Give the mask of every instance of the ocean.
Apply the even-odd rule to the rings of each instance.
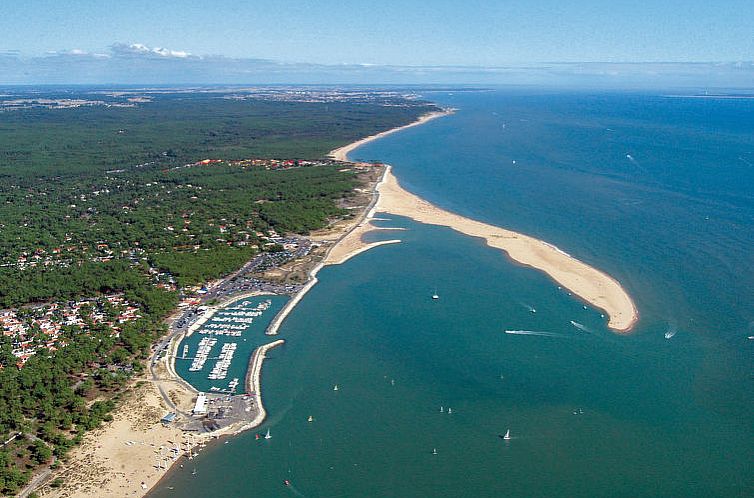
[[[427,93],[425,98],[459,110],[453,115],[397,133],[357,149],[350,158],[387,161],[405,188],[450,211],[541,238],[617,278],[636,301],[641,318],[631,335],[618,335],[608,329],[598,310],[588,308],[540,272],[512,263],[501,252],[453,231],[389,215],[379,224],[408,228],[401,232],[375,232],[372,239],[400,237],[404,243],[381,246],[318,273],[319,281],[278,330],[287,344],[270,352],[263,368],[263,397],[269,418],[257,431],[271,430],[272,439],[256,441],[253,431],[207,448],[190,465],[172,472],[150,495],[155,497],[256,496],[396,497],[451,496],[751,496],[754,490],[752,355],[754,344],[754,236],[754,100],[695,99],[644,93],[562,93],[534,90],[491,91]],[[500,438],[509,429],[511,440]]]

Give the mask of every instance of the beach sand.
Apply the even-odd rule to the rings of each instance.
[[[348,161],[348,154],[360,146],[372,141],[408,128],[421,125],[433,119],[451,114],[455,110],[450,109],[428,113],[422,116],[415,121],[406,125],[398,127],[376,134],[364,138],[357,141],[334,150],[328,156],[335,160],[344,161]]]
[[[373,243],[364,242],[363,236],[374,228],[370,221],[376,212],[385,212],[407,217],[422,223],[445,226],[469,236],[484,238],[489,246],[505,251],[512,260],[544,272],[557,282],[587,303],[603,311],[609,317],[608,326],[617,332],[625,333],[630,331],[638,319],[638,311],[632,299],[619,283],[608,275],[572,257],[553,245],[541,240],[509,230],[470,219],[442,209],[403,189],[387,165],[382,178],[376,187],[377,198],[362,221],[342,238],[325,259],[325,264],[339,264],[370,248],[387,243],[401,242],[396,240]],[[344,161],[348,160],[348,154],[360,146],[406,128],[423,124],[432,119],[450,114],[452,110],[426,114],[413,123],[365,138],[333,151],[331,157]]]
[[[638,312],[631,298],[618,282],[608,275],[572,257],[553,245],[535,238],[502,228],[473,220],[439,208],[402,188],[393,174],[390,166],[386,166],[382,179],[377,185],[377,200],[364,219],[342,238],[325,259],[325,264],[340,264],[360,253],[383,244],[401,242],[397,239],[370,243],[363,241],[364,234],[376,229],[370,222],[378,211],[407,217],[422,223],[448,227],[466,235],[484,238],[489,246],[505,251],[511,259],[521,264],[542,271],[587,303],[605,312],[609,317],[608,326],[617,332],[625,333],[630,331],[638,319]]]
[[[182,431],[174,426],[164,427],[159,421],[168,411],[154,384],[150,382],[142,382],[129,390],[126,399],[115,412],[113,421],[87,434],[81,446],[72,451],[68,462],[56,476],[63,479],[64,486],[56,489],[48,485],[37,491],[40,496],[57,498],[110,497],[127,497],[142,496],[167,472],[166,468],[157,469],[157,460],[161,446],[166,457],[172,448],[186,440]],[[165,468],[173,462],[168,461]],[[185,442],[181,448],[186,449]]]
[[[543,271],[559,284],[568,289],[587,303],[604,311],[609,317],[608,326],[615,331],[624,333],[631,330],[638,318],[638,312],[631,298],[618,282],[608,275],[572,257],[551,244],[526,235],[470,219],[444,210],[403,189],[388,167],[383,180],[378,187],[379,198],[373,212],[384,212],[407,217],[419,222],[427,224],[445,226],[464,234],[485,239],[488,245],[505,251],[511,259],[523,265]]]

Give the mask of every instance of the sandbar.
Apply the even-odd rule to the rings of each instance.
[[[638,311],[632,299],[619,282],[607,274],[571,256],[554,245],[527,235],[464,217],[438,207],[403,189],[391,170],[391,166],[386,165],[382,178],[376,186],[375,199],[362,220],[347,233],[332,249],[325,259],[324,264],[339,264],[364,251],[382,244],[401,242],[397,240],[367,243],[362,236],[375,228],[371,223],[376,212],[384,212],[407,217],[425,224],[445,226],[469,236],[483,238],[489,246],[503,250],[515,262],[542,271],[559,284],[587,303],[603,311],[608,317],[608,327],[619,333],[628,333],[638,320]],[[331,152],[330,157],[348,162],[348,154],[360,146],[406,128],[423,124],[433,119],[450,114],[455,111],[451,109],[426,114],[412,123],[364,138]]]
[[[632,298],[614,278],[569,255],[555,246],[530,236],[467,218],[438,207],[403,189],[387,166],[382,183],[378,184],[379,197],[374,211],[404,216],[425,224],[445,226],[466,235],[484,238],[488,245],[505,251],[512,260],[544,272],[558,283],[589,304],[604,311],[609,317],[608,326],[615,331],[623,333],[630,331],[638,319],[638,312]]]

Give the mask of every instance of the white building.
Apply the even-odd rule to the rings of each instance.
[[[207,413],[207,398],[205,393],[201,392],[198,393],[196,403],[194,408],[192,411],[194,415],[203,415]]]

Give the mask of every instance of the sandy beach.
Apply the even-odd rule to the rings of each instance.
[[[367,143],[408,128],[421,125],[433,119],[450,114],[455,111],[450,109],[428,113],[422,116],[415,121],[404,126],[398,127],[376,134],[364,138],[334,150],[328,156],[333,159],[343,161],[348,161],[348,154],[357,148]]]
[[[61,488],[43,487],[36,492],[41,496],[59,498],[110,497],[127,497],[142,496],[162,477],[173,462],[172,458],[164,459],[160,469],[158,465],[160,453],[165,457],[175,455],[171,450],[180,444],[185,451],[186,446],[184,432],[174,426],[164,427],[159,420],[169,411],[153,383],[146,381],[136,385],[129,390],[125,399],[114,414],[114,420],[87,434],[82,444],[71,453],[69,462],[57,476],[64,480],[65,485]]]
[[[574,258],[551,244],[529,236],[470,219],[444,210],[403,189],[388,167],[383,181],[379,186],[379,199],[374,209],[375,212],[386,212],[410,218],[422,223],[448,227],[466,235],[484,238],[488,245],[505,251],[512,260],[544,272],[558,283],[589,304],[604,311],[609,317],[608,326],[615,331],[623,333],[630,331],[638,319],[638,312],[631,298],[618,282],[608,275]]]
[[[448,227],[466,235],[484,238],[488,245],[505,251],[510,258],[520,264],[540,270],[587,303],[603,311],[608,317],[608,327],[620,333],[626,333],[631,330],[638,319],[638,311],[630,296],[617,281],[605,273],[574,258],[555,246],[544,241],[506,229],[473,220],[439,208],[402,188],[391,171],[391,167],[387,166],[382,178],[376,187],[376,201],[359,225],[350,231],[328,255],[325,261],[329,264],[341,263],[364,251],[381,244],[401,242],[397,240],[374,243],[365,243],[362,236],[373,229],[371,222],[376,212],[385,212],[407,217],[422,223]],[[333,151],[330,156],[344,161],[348,160],[347,154],[360,146],[405,128],[422,124],[432,119],[446,115],[453,111],[445,111],[426,115],[411,124],[368,137]]]

